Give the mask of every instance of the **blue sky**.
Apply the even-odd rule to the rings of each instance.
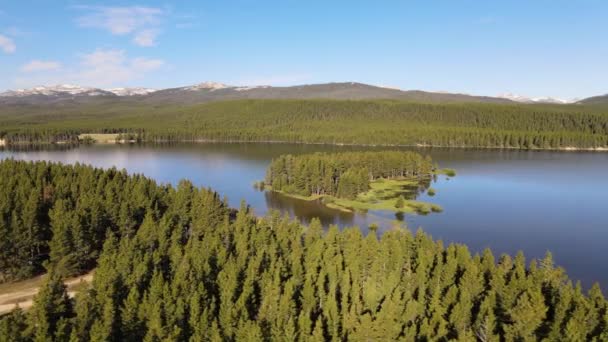
[[[354,81],[401,88],[492,95],[509,92],[528,96],[583,97],[608,93],[608,0],[518,0],[474,1],[470,0],[420,1],[293,1],[147,1],[135,2],[113,1],[26,1],[0,0],[0,90],[28,87],[43,84],[72,83],[97,87],[138,86],[161,88],[194,84],[209,80],[236,85],[272,84],[286,85],[340,81]]]

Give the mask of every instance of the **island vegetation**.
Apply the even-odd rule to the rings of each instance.
[[[586,293],[567,277],[563,269],[555,266],[550,252],[544,259],[527,262],[522,254],[495,257],[489,249],[475,255],[461,244],[444,245],[420,231],[415,234],[400,226],[363,235],[360,229],[330,227],[325,231],[317,219],[306,227],[275,212],[264,218],[255,217],[244,203],[239,210],[230,209],[217,194],[207,189],[197,189],[185,180],[176,187],[158,184],[141,176],[77,165],[67,166],[42,162],[20,162],[9,160],[0,162],[1,225],[3,261],[14,252],[48,270],[44,283],[28,311],[18,308],[0,318],[0,339],[4,341],[292,341],[475,341],[606,341],[608,337],[608,304],[597,283]],[[69,297],[61,278],[68,274],[96,267],[92,283],[79,290],[75,298]],[[33,272],[29,262],[17,259],[1,265],[5,276],[25,276]]]
[[[419,191],[429,187],[432,177],[438,170],[429,156],[425,157],[418,153],[406,151],[377,151],[369,152],[317,153],[301,155],[282,155],[272,161],[267,170],[265,181],[262,185],[267,189],[305,200],[321,200],[329,207],[346,211],[359,210],[392,210],[400,212],[416,212],[425,213],[442,210],[439,206],[413,200]]]
[[[42,106],[32,105],[4,105],[0,107],[0,137],[7,145],[62,142],[77,143],[79,134],[121,134],[120,141],[176,142],[183,141],[299,142],[304,143],[392,145],[532,149],[608,149],[608,106],[574,105],[470,103],[419,103],[394,100],[254,100],[215,101],[193,105],[159,104],[119,101],[105,103],[77,104],[66,103]]]

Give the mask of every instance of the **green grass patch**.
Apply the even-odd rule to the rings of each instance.
[[[456,176],[456,171],[453,169],[447,168],[443,168],[445,169],[440,169],[435,171],[436,174],[441,174],[445,175],[449,177],[453,177]]]
[[[412,177],[407,179],[379,179],[371,182],[369,191],[358,194],[355,199],[347,199],[326,195],[316,195],[306,196],[288,193],[281,191],[275,191],[290,197],[307,201],[321,200],[329,208],[340,210],[346,212],[376,210],[383,210],[397,212],[427,214],[433,212],[441,212],[442,208],[435,204],[408,199],[402,199],[402,205],[398,205],[400,196],[411,197],[415,196],[415,190],[421,181]],[[273,191],[271,187],[267,185],[264,189]]]

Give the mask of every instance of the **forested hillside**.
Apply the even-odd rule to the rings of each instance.
[[[207,190],[197,190],[184,181],[177,188],[155,186],[151,181],[114,171],[104,172],[89,168],[9,161],[3,161],[3,183],[32,184],[27,193],[37,198],[36,184],[54,184],[52,200],[47,202],[53,217],[72,200],[65,192],[78,193],[81,184],[93,184],[88,189],[96,194],[112,192],[113,179],[122,178],[128,194],[122,199],[108,197],[106,204],[141,203],[140,217],[118,223],[116,229],[107,229],[92,285],[73,300],[69,299],[61,282],[59,264],[49,262],[50,273],[32,308],[26,312],[18,309],[0,319],[0,339],[11,341],[115,341],[162,340],[221,341],[390,341],[395,340],[418,341],[460,340],[497,341],[561,340],[570,341],[604,341],[608,339],[608,304],[597,285],[584,295],[579,285],[573,285],[561,269],[554,266],[551,254],[539,261],[526,262],[522,254],[512,257],[503,254],[497,261],[488,249],[481,255],[472,255],[464,245],[445,246],[421,232],[415,234],[397,226],[378,237],[374,232],[365,237],[357,227],[339,231],[335,226],[324,232],[318,220],[305,227],[275,213],[263,219],[254,217],[243,203],[237,214],[228,209],[217,195]],[[75,227],[78,220],[86,230],[92,221],[76,219],[77,210],[58,216],[74,219],[70,224],[51,225],[51,242],[64,227]],[[16,220],[22,215],[4,211],[4,223]]]
[[[430,178],[434,167],[431,159],[414,152],[388,151],[376,152],[317,153],[297,156],[289,155],[283,155],[273,160],[267,171],[265,182],[275,190],[307,196],[314,195],[329,195],[351,199],[359,193],[369,190],[371,181],[379,178],[390,179],[409,177],[425,177]]]
[[[146,141],[191,141],[195,140],[304,142],[309,143],[431,145],[435,146],[516,148],[528,149],[541,148],[587,148],[608,147],[608,110],[603,106],[498,104],[470,103],[430,104],[383,100],[346,101],[342,100],[239,100],[186,106],[172,105],[147,105],[135,103],[114,103],[85,105],[70,104],[47,106],[0,106],[0,135],[8,144],[62,141],[73,141],[79,133],[131,133]]]
[[[168,186],[159,186],[153,181],[139,175],[129,175],[124,171],[99,169],[81,165],[69,166],[44,162],[29,163],[20,161],[6,160],[0,162],[0,282],[30,277],[43,271],[44,266],[53,268],[63,276],[79,274],[94,267],[106,237],[110,233],[122,236],[133,235],[149,211],[163,216],[171,201],[178,201],[175,189]],[[180,185],[193,193],[197,201],[205,201],[207,197],[217,197],[212,191],[195,189],[187,182]]]

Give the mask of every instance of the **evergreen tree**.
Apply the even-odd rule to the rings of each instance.
[[[28,326],[27,322],[27,318],[22,309],[16,308],[11,312],[3,317],[0,317],[0,342],[23,342],[28,340],[26,333],[26,330]]]
[[[350,199],[356,198],[357,194],[368,191],[370,187],[370,181],[380,178],[392,179],[410,177],[415,177],[421,179],[430,179],[434,167],[431,159],[413,152],[391,151],[376,152],[316,153],[296,156],[288,155],[283,155],[272,161],[271,165],[267,168],[265,183],[272,184],[272,190],[308,196],[324,194]]]
[[[38,224],[51,228],[54,236],[42,238],[42,246],[50,238],[49,275],[26,315],[19,309],[0,318],[0,339],[21,341],[74,340],[222,341],[275,340],[319,341],[400,340],[520,341],[533,340],[603,341],[607,338],[608,304],[599,287],[594,285],[586,296],[579,285],[574,287],[562,269],[555,268],[551,254],[528,265],[522,253],[513,258],[503,255],[497,265],[491,250],[473,256],[465,246],[454,244],[445,246],[420,230],[415,234],[398,226],[382,234],[365,234],[356,227],[340,230],[334,225],[325,230],[317,218],[306,227],[274,211],[264,218],[255,217],[244,202],[235,212],[214,192],[182,183],[178,191],[170,186],[157,186],[141,177],[83,167],[0,161],[0,183],[11,189],[5,174],[26,184],[48,171],[54,176],[43,176],[53,184],[53,194],[31,202]],[[9,203],[0,202],[0,221],[9,233],[29,217],[18,206],[28,201],[32,189],[24,185]],[[64,273],[84,271],[93,265],[78,259],[94,259],[96,268],[92,283],[76,295],[75,303],[70,299],[55,267]],[[120,207],[107,198],[128,203],[129,210],[121,214]],[[7,251],[1,251],[4,263],[13,260]],[[375,172],[383,166],[372,166],[366,172]],[[388,174],[399,174],[402,168],[391,169]],[[308,174],[315,174],[314,167],[306,167]],[[16,275],[14,268],[4,274]],[[9,198],[0,190],[0,199]],[[9,167],[18,171],[4,173]],[[101,230],[105,237],[95,237]],[[122,229],[123,222],[132,226]]]
[[[50,267],[54,269],[57,273],[63,276],[68,276],[76,274],[80,271],[80,261],[77,257],[74,244],[75,239],[74,235],[76,228],[76,220],[74,215],[69,206],[68,202],[60,199],[49,213],[52,231],[52,238],[49,243],[50,251]]]
[[[52,271],[46,276],[47,278],[34,299],[34,306],[28,311],[29,329],[29,334],[34,341],[46,341],[68,337],[70,328],[68,320],[74,316],[73,305],[60,276],[56,273]]]

